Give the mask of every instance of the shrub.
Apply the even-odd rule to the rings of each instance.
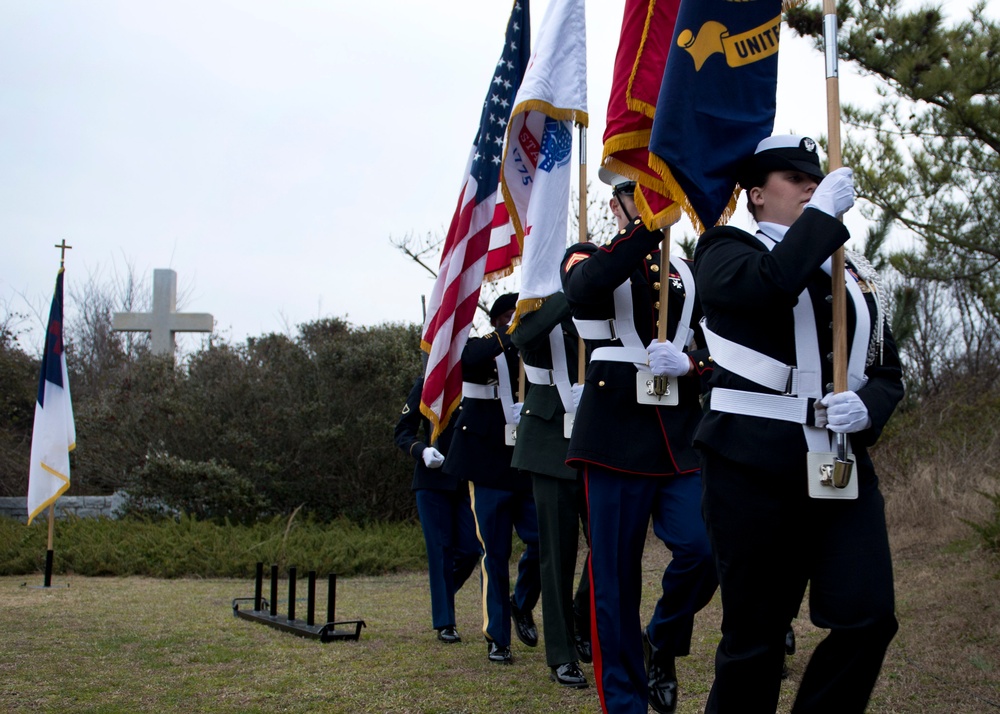
[[[185,516],[174,519],[144,519],[70,518],[56,522],[53,573],[89,576],[209,577],[253,578],[255,563],[277,564],[283,575],[291,565],[303,572],[314,569],[319,575],[367,576],[426,569],[426,550],[418,523],[373,523],[363,527],[342,518],[329,523],[294,516],[266,518],[250,525],[201,521]],[[44,570],[46,552],[47,524],[39,518],[30,527],[11,519],[0,517],[0,576],[33,574]]]
[[[220,523],[226,520],[241,523],[250,523],[268,510],[268,502],[255,489],[253,483],[233,468],[215,461],[194,462],[164,454],[155,453],[148,456],[144,465],[133,472],[127,487],[125,501],[121,509],[123,515],[156,516],[179,513],[202,520],[209,520]]]

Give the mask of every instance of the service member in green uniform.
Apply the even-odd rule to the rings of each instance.
[[[525,302],[511,337],[521,356],[529,386],[521,412],[512,466],[531,476],[539,526],[542,611],[546,657],[552,679],[560,685],[572,688],[588,687],[588,682],[578,662],[591,662],[589,568],[585,565],[574,597],[573,591],[581,522],[587,536],[587,508],[582,478],[577,470],[566,465],[565,460],[569,442],[565,416],[574,414],[582,385],[577,385],[579,339],[565,294],[558,292],[550,296]]]

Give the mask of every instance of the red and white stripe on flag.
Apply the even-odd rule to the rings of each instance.
[[[510,273],[519,254],[519,244],[510,225],[506,206],[500,197],[499,184],[505,132],[515,97],[530,55],[530,24],[528,0],[514,0],[501,56],[491,77],[476,136],[468,161],[459,200],[446,237],[439,270],[428,308],[421,345],[428,357],[420,409],[433,425],[432,442],[444,428],[460,402],[462,391],[461,355],[473,322],[484,277],[497,278]]]

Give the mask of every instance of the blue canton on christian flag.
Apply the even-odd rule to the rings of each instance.
[[[57,279],[48,322],[32,434],[27,505],[28,522],[54,502],[70,487],[70,467],[69,452],[75,448],[75,430],[63,342],[63,278],[64,270],[60,269]]]
[[[521,247],[521,284],[515,320],[528,309],[538,305],[537,298],[547,297],[561,289],[559,266],[566,247],[574,122],[587,126],[586,39],[584,0],[550,0],[535,41],[535,48],[516,99],[508,130],[501,179],[503,195]]]
[[[740,161],[753,154],[757,143],[771,134],[774,123],[782,0],[752,0],[746,3],[729,0],[682,0],[658,100],[649,147],[651,153],[650,164],[665,179],[673,199],[682,205],[698,232],[728,220],[736,206],[735,170]],[[785,0],[784,8],[799,4],[800,0]]]

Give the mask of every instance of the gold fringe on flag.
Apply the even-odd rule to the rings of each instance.
[[[509,327],[506,333],[511,334],[518,325],[521,316],[535,311],[541,308],[544,303],[548,300],[550,296],[536,298],[530,298],[518,301],[516,308]]]
[[[689,199],[679,184],[673,176],[667,164],[659,156],[649,153],[649,166],[662,176],[667,187],[666,195],[670,197],[682,208],[694,227],[698,235],[704,232],[706,228],[692,206]],[[727,223],[735,211],[740,190],[737,186],[734,191],[721,215],[714,225],[723,225]]]
[[[626,106],[631,110],[643,114],[651,119],[655,116],[655,106],[633,96],[633,85],[647,40],[656,3],[656,0],[650,0],[647,10],[647,15],[632,71],[626,89]]]

